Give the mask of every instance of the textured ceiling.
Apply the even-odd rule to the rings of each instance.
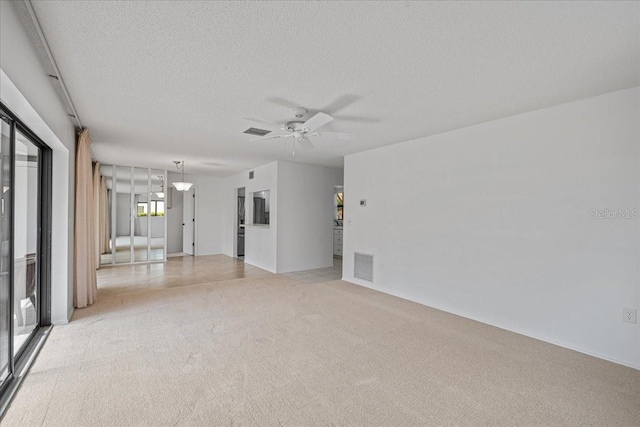
[[[186,160],[187,172],[225,176],[279,158],[341,167],[344,155],[625,88],[640,85],[640,3],[611,2],[433,2],[265,2],[54,1],[34,3],[34,7],[83,124],[92,132],[94,155],[103,162],[173,169],[172,160]],[[328,136],[315,140],[315,150],[299,151],[292,158],[289,139],[254,142],[243,131],[254,124],[244,117],[283,122],[292,117],[285,101],[344,117],[336,120],[325,130],[354,133],[354,141],[335,140]]]

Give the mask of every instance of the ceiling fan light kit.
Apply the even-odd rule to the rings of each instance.
[[[174,187],[179,191],[184,192],[189,191],[189,190],[193,185],[193,183],[187,182],[184,179],[184,160],[182,161],[174,161],[175,166],[176,165],[177,170],[182,170],[182,181],[176,182],[173,183]]]

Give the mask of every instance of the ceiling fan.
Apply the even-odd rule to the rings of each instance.
[[[257,141],[280,138],[293,138],[294,148],[293,153],[295,156],[295,143],[297,142],[301,148],[306,149],[313,148],[313,144],[309,137],[319,137],[322,135],[330,135],[340,139],[353,139],[350,134],[335,132],[326,132],[320,133],[316,131],[334,120],[334,118],[328,114],[323,112],[319,112],[306,120],[302,120],[308,113],[307,109],[300,107],[296,107],[292,109],[295,119],[286,122],[281,129],[284,133],[273,135],[268,135],[252,139],[249,141]],[[261,120],[246,118],[248,120],[271,126],[272,124]]]

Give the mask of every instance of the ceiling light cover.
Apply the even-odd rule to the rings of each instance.
[[[190,191],[188,190],[192,187],[193,183],[185,182],[174,182],[173,184],[175,188],[179,191],[184,191],[182,192]]]
[[[165,195],[165,193],[163,192],[157,192],[156,194],[158,198],[163,199]]]

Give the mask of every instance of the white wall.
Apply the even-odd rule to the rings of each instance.
[[[333,266],[333,221],[335,214],[334,185],[343,185],[343,171],[315,165],[289,162],[278,162],[278,191],[277,266],[278,273],[330,267]]]
[[[344,279],[391,294],[631,366],[640,368],[640,326],[622,322],[622,307],[640,308],[640,228],[638,219],[592,219],[591,209],[640,209],[640,88],[634,88],[469,127],[455,131],[348,156],[345,160],[346,219],[344,237]],[[375,254],[374,284],[353,278],[353,251]],[[367,207],[359,207],[359,199],[367,199]]]
[[[52,271],[52,320],[54,324],[66,323],[71,317],[73,310],[73,264],[74,180],[75,129],[66,112],[62,102],[55,91],[17,14],[14,3],[1,1],[0,6],[0,89],[0,99],[32,129],[53,151],[53,186]]]
[[[179,192],[172,186],[173,182],[181,181],[181,175],[176,173],[169,172],[167,177],[168,183],[165,193],[172,192],[172,205],[171,209],[165,208],[165,213],[167,217],[167,253],[181,253],[183,249],[183,229],[182,225],[183,213],[183,193]]]
[[[333,202],[333,186],[342,184],[342,170],[307,164],[277,161],[253,169],[254,179],[249,179],[249,170],[224,179],[224,254],[237,257],[237,189],[244,187],[246,191],[245,206],[246,217],[245,240],[245,262],[275,273],[327,267],[333,266]],[[253,203],[252,192],[270,190],[270,225],[253,225]]]
[[[249,180],[249,170],[224,179],[224,245],[223,250],[226,255],[237,256],[237,188],[246,187],[245,200],[245,221],[246,225],[245,234],[245,262],[275,273],[277,269],[277,239],[278,217],[278,162],[273,162],[254,169],[254,179]],[[270,225],[253,225],[253,204],[252,193],[264,190],[270,190]]]

